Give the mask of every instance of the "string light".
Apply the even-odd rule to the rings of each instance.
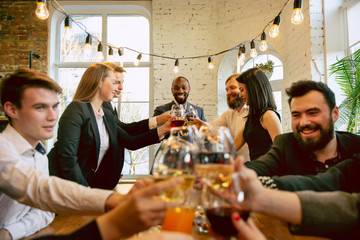
[[[135,66],[139,66],[142,56],[141,52],[137,57],[135,61],[134,60],[134,64]]]
[[[177,58],[174,65],[174,70],[173,68],[174,73],[178,73],[179,71],[179,61]]]
[[[251,48],[250,55],[253,59],[254,58],[257,56],[257,52],[255,47],[255,43],[253,39],[251,42]]]
[[[208,57],[208,69],[212,70],[214,67],[214,63],[213,65],[212,58],[210,57]]]
[[[120,48],[118,49],[118,53],[120,60],[120,66],[123,67],[123,57],[124,53],[122,48]]]
[[[242,46],[241,49],[240,59],[240,63],[242,66],[244,62],[246,57],[246,51],[245,46]]]
[[[49,12],[47,8],[46,1],[47,0],[37,0],[37,7],[35,11],[36,16],[40,19],[42,20],[46,20],[49,16]]]
[[[112,47],[109,47],[108,54],[108,61],[113,62],[114,54],[113,56],[113,51]]]
[[[240,45],[238,49],[237,62],[236,69],[236,73],[240,73],[240,64],[241,66],[240,60],[241,52],[241,48]]]
[[[92,42],[92,38],[90,34],[88,34],[86,38],[84,51],[86,54],[90,54],[92,51],[91,46]]]
[[[301,24],[303,22],[304,18],[302,11],[302,0],[294,0],[294,9],[291,18],[291,22],[296,25]]]
[[[103,50],[103,46],[101,42],[99,42],[97,50],[96,58],[96,62],[102,62],[104,59]]]
[[[72,26],[72,22],[70,17],[68,16],[67,15],[64,21],[65,26],[64,35],[64,40],[70,42],[72,42],[73,38],[73,36],[71,32]]]
[[[259,46],[259,50],[262,51],[266,51],[268,48],[268,46],[266,42],[266,34],[264,31],[261,35],[261,42]]]
[[[139,54],[135,60],[134,65],[138,66],[141,60],[142,54],[145,54],[149,56],[161,58],[166,59],[172,59],[176,60],[185,59],[193,59],[208,57],[208,65],[209,70],[215,68],[212,62],[212,58],[208,55],[192,56],[178,58],[150,53],[142,53],[134,49],[127,47],[117,47],[120,58],[120,65],[123,66],[123,52],[125,48],[131,51]],[[234,50],[238,48],[238,56],[238,60],[240,60],[240,65],[243,65],[245,61],[245,44],[250,43],[247,41],[230,48],[216,53],[211,54],[211,56],[216,56]],[[100,41],[97,36],[93,36],[87,32],[86,27],[82,24],[77,22],[70,18],[70,22],[74,22],[77,26],[87,34],[85,45],[84,52],[90,54],[92,50],[91,46],[93,37],[96,41]],[[269,29],[269,35],[272,37],[276,37],[279,33],[279,27],[281,20],[280,15],[289,2],[291,0],[287,0],[276,17],[273,22],[273,26]],[[266,41],[264,43],[263,40],[266,40],[266,33],[265,35],[264,30],[270,25],[272,21],[268,22],[262,30],[262,34],[258,34],[255,38],[253,38],[252,42],[256,39],[261,35],[261,43],[259,49],[261,50],[267,47]],[[51,0],[51,4],[57,4],[58,8],[53,5],[55,10],[67,16],[68,16],[66,12],[56,0]],[[294,10],[302,7],[302,1],[294,0]],[[46,5],[46,0],[37,0],[39,5]],[[48,9],[43,6],[42,9],[48,13]],[[112,47],[108,44],[104,43],[105,46]],[[302,19],[304,17],[300,11]],[[36,13],[37,17],[38,15],[37,11]],[[266,44],[266,47],[262,46]],[[303,21],[301,19],[300,23]],[[265,36],[265,39],[262,37]],[[241,52],[239,57],[240,50]]]
[[[277,16],[274,20],[273,24],[269,31],[269,35],[273,38],[277,37],[279,34],[279,27],[281,20],[281,19],[280,15],[277,15]]]

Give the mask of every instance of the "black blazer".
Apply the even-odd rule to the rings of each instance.
[[[96,120],[92,107],[90,103],[80,102],[74,101],[68,105],[60,119],[59,124],[57,141],[48,155],[49,161],[49,171],[51,175],[55,175],[70,180],[77,182],[85,186],[107,189],[113,189],[116,185],[120,177],[123,166],[124,159],[121,149],[124,147],[133,150],[152,144],[159,142],[157,131],[149,131],[141,135],[132,136],[118,126],[112,112],[104,108],[104,123],[109,135],[109,147],[99,167],[96,171],[100,148],[100,138]]]
[[[155,108],[153,116],[161,115],[163,113],[167,111],[171,110],[172,105],[176,104],[175,103],[173,100],[172,102],[159,106]],[[200,107],[194,105],[190,103],[187,103],[195,109],[197,110],[197,113],[200,120],[205,121],[206,121],[203,109]]]

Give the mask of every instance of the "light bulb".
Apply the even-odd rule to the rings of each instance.
[[[92,51],[91,44],[85,44],[84,51],[85,54],[90,54]]]
[[[119,59],[119,64],[122,68],[123,66],[123,61],[124,63],[123,55],[124,53],[122,48],[120,48],[118,49]]]
[[[173,70],[175,72],[173,73],[178,73],[179,71],[179,66],[178,68],[179,64],[179,60],[177,59],[176,59]]]
[[[208,59],[208,69],[211,70],[214,68],[214,63],[213,65],[212,59],[210,56]]]
[[[259,46],[259,50],[262,51],[266,51],[268,48],[268,44],[267,46],[266,40],[262,40]]]
[[[257,52],[255,48],[253,48],[252,50],[251,48],[250,55],[253,59],[254,58],[257,56]]]
[[[102,62],[104,60],[104,56],[102,52],[97,52],[95,59],[96,59],[96,62]]]
[[[244,62],[245,58],[245,53],[241,53],[239,58],[240,62]]]
[[[292,23],[296,25],[301,24],[303,22],[304,18],[301,8],[295,8],[293,11],[291,18]]]
[[[120,58],[119,63],[119,64],[122,68],[124,63],[123,56],[118,57]]]
[[[114,62],[114,56],[112,55],[108,55],[108,61],[110,62]]]
[[[141,58],[142,58],[142,54],[139,54],[134,62],[135,67],[136,66],[139,66]]]
[[[269,31],[269,35],[273,38],[277,37],[279,34],[279,26],[274,24],[270,29]]]
[[[279,27],[281,22],[281,18],[279,14],[274,20],[273,24],[269,31],[269,35],[273,38],[277,37],[279,34]]]
[[[35,11],[36,16],[40,19],[43,20],[47,19],[49,16],[49,12],[46,5],[46,0],[38,0],[37,5],[37,7]]]
[[[72,28],[69,28],[65,27],[64,33],[64,37],[63,35],[65,41],[69,43],[70,43],[72,42],[74,37],[73,36],[71,29]]]

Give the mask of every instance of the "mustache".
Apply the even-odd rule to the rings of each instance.
[[[306,129],[309,130],[316,130],[320,129],[320,126],[316,124],[312,124],[314,125],[307,125],[299,127],[297,127],[297,131],[300,132]]]

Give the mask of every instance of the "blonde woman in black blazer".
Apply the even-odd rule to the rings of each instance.
[[[170,125],[170,121],[158,128],[146,132],[140,135],[132,136],[126,133],[121,127],[117,126],[115,118],[110,110],[101,108],[102,102],[112,100],[116,83],[114,73],[112,69],[100,63],[97,63],[90,66],[85,72],[78,86],[73,100],[65,110],[59,121],[58,138],[52,149],[48,155],[50,174],[74,181],[86,186],[107,189],[113,189],[117,184],[121,174],[124,160],[121,148],[124,147],[131,150],[135,150],[159,142],[159,137],[169,131]],[[108,135],[109,144],[100,164],[98,164],[100,151],[101,141],[97,122],[94,111],[103,111],[104,114],[102,118]]]

